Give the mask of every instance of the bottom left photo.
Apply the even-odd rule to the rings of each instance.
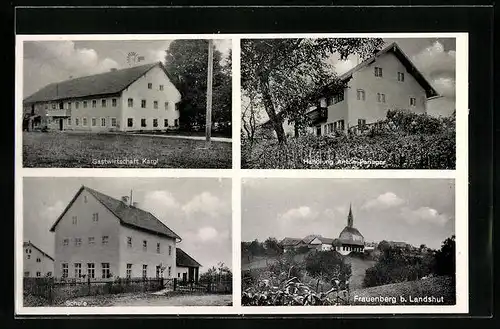
[[[22,280],[22,307],[113,306],[231,306],[233,285],[231,222],[231,178],[175,178],[81,177],[24,177],[23,182],[22,241],[16,241],[16,280]]]

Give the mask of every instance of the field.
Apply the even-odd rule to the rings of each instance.
[[[351,305],[416,305],[424,305],[428,304],[439,305],[452,305],[456,303],[456,292],[454,280],[451,277],[444,276],[426,279],[392,284],[356,290],[352,291],[350,295]],[[382,302],[376,300],[369,302],[363,301],[363,298],[376,298],[379,297],[390,297]],[[416,298],[428,296],[427,301],[420,301]],[[436,297],[433,301],[428,297]]]
[[[118,134],[76,133],[53,133],[23,132],[23,167],[59,167],[92,168],[114,168],[118,167],[129,168],[231,168],[232,164],[231,155],[232,148],[231,143],[212,142],[210,148],[206,148],[205,141]],[[112,160],[121,160],[120,164]],[[111,162],[104,163],[107,160]]]

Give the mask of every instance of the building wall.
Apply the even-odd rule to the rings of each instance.
[[[69,273],[68,277],[73,278],[75,275],[75,263],[82,263],[82,274],[87,274],[87,263],[94,263],[95,271],[95,278],[101,279],[102,270],[101,263],[110,263],[110,271],[112,275],[116,275],[119,270],[119,249],[120,227],[119,220],[106,208],[86,190],[84,189],[55,228],[55,266],[54,271],[56,277],[62,277],[62,263],[68,263]],[[75,238],[81,238],[81,245],[76,247],[75,243]],[[107,244],[102,244],[102,236],[108,236],[108,240]],[[93,221],[93,214],[98,212],[98,222]],[[73,225],[72,216],[77,216],[77,223]],[[89,237],[94,237],[94,244],[89,244]],[[63,246],[65,238],[70,239],[67,246]]]
[[[326,128],[328,124],[333,123],[339,120],[344,120],[344,128],[347,129],[348,115],[348,109],[347,90],[344,90],[344,97],[343,101],[338,102],[327,107],[327,121],[321,124],[322,134],[323,135],[327,133],[327,129]],[[324,104],[326,107],[326,99]]]
[[[34,104],[31,104],[23,105],[23,116],[26,115],[32,115],[30,114],[39,115],[41,116],[40,124],[33,127],[34,128],[41,128],[47,126],[47,114],[46,116],[49,107],[47,103],[38,103]],[[31,107],[34,106],[34,108]]]
[[[180,280],[184,279],[183,278],[183,273],[187,274],[186,275],[186,280],[188,280],[189,274],[189,267],[179,266],[177,267],[177,271],[176,278],[178,278]]]
[[[112,131],[119,130],[120,124],[121,103],[120,95],[111,95],[113,96],[92,97],[67,100],[64,103],[64,107],[70,111],[70,117],[64,120],[65,125],[64,130],[86,131],[93,131],[97,132],[102,131]],[[116,118],[116,126],[113,126],[112,120]],[[113,99],[116,100],[116,105],[113,107]],[[104,99],[106,103],[104,107],[102,103]],[[103,126],[101,121],[103,118],[105,122]],[[93,101],[95,101],[96,106],[93,108]],[[84,107],[84,102],[88,103],[86,107]]]
[[[176,268],[175,264],[176,256],[176,244],[175,239],[166,237],[124,226],[121,226],[119,232],[120,255],[119,274],[120,277],[126,277],[126,268],[127,264],[132,264],[132,270],[131,277],[142,277],[143,265],[147,265],[147,277],[156,277],[156,266],[160,264],[164,267],[163,277],[168,279],[168,268],[171,268],[170,278],[175,278]],[[128,247],[127,240],[128,236],[132,238],[132,247]],[[143,240],[147,241],[147,251],[143,250]],[[160,253],[157,253],[157,243],[160,243]],[[169,256],[169,245],[171,248],[171,253]]]
[[[419,113],[425,113],[426,109],[426,98],[425,91],[415,79],[406,69],[393,53],[389,52],[377,58],[376,61],[364,68],[354,73],[348,84],[347,99],[347,103],[349,107],[348,120],[349,126],[358,125],[358,119],[365,119],[367,124],[385,118],[388,109],[403,109]],[[357,100],[357,90],[362,88],[365,92],[365,101]],[[377,100],[377,93],[385,93],[386,103],[380,103]],[[382,77],[376,77],[374,74],[374,67],[381,67],[383,72]],[[404,73],[404,82],[398,81],[398,72]],[[416,98],[416,106],[410,106],[410,97]]]
[[[329,251],[333,249],[333,246],[330,244],[322,244],[321,247],[321,251]]]
[[[38,277],[52,276],[54,273],[54,264],[53,260],[48,257],[30,244],[28,244],[23,246],[23,256],[23,276],[28,277]],[[36,262],[38,258],[41,262]]]
[[[175,120],[179,120],[179,112],[176,108],[176,104],[181,100],[181,96],[179,92],[166,75],[162,68],[156,66],[125,89],[122,93],[122,104],[123,110],[121,120],[122,124],[120,130],[128,131],[147,130],[157,130],[176,129]],[[128,118],[133,119],[133,127],[128,127],[127,122]],[[129,108],[128,103],[129,98],[133,98],[133,106]],[[146,108],[141,108],[141,100],[146,100]],[[141,127],[141,119],[146,119],[146,127]],[[153,126],[153,119],[158,119],[158,127]],[[154,109],[154,100],[158,101],[158,109]],[[159,90],[160,85],[164,85],[164,91]],[[166,118],[168,121],[168,127],[163,123]],[[148,83],[152,83],[152,89],[148,89]],[[165,102],[169,103],[165,109]]]

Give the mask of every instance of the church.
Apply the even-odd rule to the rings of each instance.
[[[358,252],[364,252],[364,238],[362,234],[353,225],[354,218],[352,212],[352,208],[350,204],[349,212],[347,220],[347,226],[343,229],[339,235],[339,238],[334,239],[332,245],[333,245],[333,249],[343,255],[346,255],[353,251]]]

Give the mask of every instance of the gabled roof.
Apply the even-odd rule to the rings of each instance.
[[[179,236],[149,212],[143,210],[126,204],[118,200],[90,188],[85,186],[82,186],[59,217],[49,231],[54,232],[57,225],[80,194],[85,190],[95,197],[98,201],[119,219],[121,225],[128,226],[137,229],[146,231],[167,237],[182,240]]]
[[[332,238],[318,237],[318,239],[323,243],[321,244],[326,244],[331,245],[333,243],[334,239]]]
[[[347,80],[351,78],[354,73],[362,69],[376,61],[377,58],[385,54],[390,52],[394,54],[405,67],[410,74],[412,74],[417,81],[422,87],[426,92],[426,97],[433,97],[438,95],[437,91],[433,87],[419,71],[408,57],[395,42],[393,42],[381,50],[374,53],[374,55],[367,59],[362,62],[343,74],[338,78],[341,80]]]
[[[364,236],[356,229],[357,228],[351,227],[346,226],[342,231],[340,234],[341,236],[342,234],[342,233],[346,232],[350,233],[354,235],[358,235],[362,237]]]
[[[24,103],[31,103],[51,101],[99,95],[103,95],[118,94],[154,67],[159,66],[167,73],[161,62],[147,64],[119,70],[115,70],[99,74],[81,77],[55,83],[51,83],[23,100]]]
[[[44,255],[53,261],[54,261],[54,258],[52,257],[41,249],[35,245],[30,241],[26,242],[23,242],[23,248],[26,247],[30,246],[36,249]]]
[[[200,264],[180,248],[176,248],[176,266],[191,267],[201,267],[202,265]]]
[[[285,237],[280,243],[283,246],[293,246],[297,245],[302,242],[302,239],[296,238]]]

